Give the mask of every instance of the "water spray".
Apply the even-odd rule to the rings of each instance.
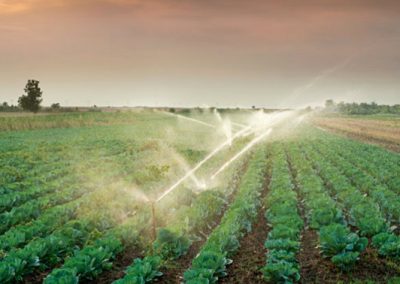
[[[270,128],[264,133],[258,136],[251,141],[240,151],[228,161],[216,172],[211,176],[211,180],[215,179],[215,177],[223,171],[232,163],[242,155],[248,151],[257,144],[264,138],[268,136],[272,131],[272,129]]]
[[[212,175],[210,179],[212,180],[223,171],[231,164],[270,134],[272,131],[272,126],[287,116],[287,113],[278,113],[272,115],[267,121],[264,116],[257,115],[254,120],[247,125],[244,125],[236,123],[231,124],[242,128],[235,133],[232,137],[218,146],[193,168],[187,171],[185,175],[164,192],[156,199],[149,199],[145,194],[140,191],[134,190],[131,193],[140,198],[150,205],[151,209],[151,234],[154,242],[157,236],[157,230],[156,203],[157,203],[179,186],[184,181],[189,178],[194,178],[195,183],[197,184],[194,174],[205,163],[216,155],[226,147],[230,145],[235,139],[257,133],[269,127],[267,130],[258,135],[228,161]],[[216,129],[216,127],[212,125],[199,120],[165,112],[165,113],[183,118]],[[299,117],[299,122],[303,121],[303,117]]]
[[[161,200],[176,188],[184,181],[191,176],[195,172],[205,163],[217,154],[223,149],[227,146],[229,146],[232,141],[236,139],[251,128],[251,126],[249,126],[239,131],[233,135],[231,140],[225,141],[225,142],[221,144],[216,148],[201,161],[193,168],[189,171],[180,179],[162,194],[156,201],[157,203]]]
[[[216,126],[209,123],[207,123],[203,121],[196,119],[181,115],[167,112],[163,112],[164,114],[177,117],[178,118],[180,118],[193,122],[212,128],[216,129]]]
[[[165,150],[168,154],[170,156],[181,166],[184,171],[184,172],[188,172],[190,170],[190,166],[189,165],[183,157],[172,148],[164,146],[163,146]],[[189,177],[198,189],[202,189],[206,186],[204,181],[202,180],[200,180],[193,174]]]
[[[244,128],[248,126],[240,123],[232,122],[231,121],[232,125],[233,125],[237,127]]]
[[[267,122],[266,120],[264,112],[261,111],[256,113],[256,115],[253,119],[248,125],[237,132],[229,139],[217,147],[193,168],[190,170],[181,178],[174,184],[158,197],[155,202],[157,203],[161,200],[176,188],[183,182],[194,174],[205,163],[216,155],[226,147],[230,145],[233,141],[240,137],[244,137],[263,129],[269,126],[269,129],[264,133],[258,136],[252,141],[243,149],[238,153],[236,158],[235,157],[228,161],[228,165],[225,165],[225,168],[236,159],[260,141],[272,131],[272,127],[284,118],[288,118],[292,113],[291,111],[287,111],[275,113],[270,114]],[[189,120],[195,121],[202,124],[207,124],[207,123],[197,120],[189,118]],[[170,115],[176,115],[175,113]],[[214,174],[214,178],[215,176],[218,174]]]

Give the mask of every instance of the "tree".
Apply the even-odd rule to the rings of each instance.
[[[335,105],[334,101],[331,99],[329,99],[325,101],[325,108],[330,109],[332,109]]]
[[[307,106],[305,109],[306,112],[311,112],[312,111],[312,107],[311,106]]]
[[[19,97],[18,102],[20,107],[25,110],[31,111],[36,113],[40,108],[40,105],[42,101],[42,92],[39,86],[39,81],[35,80],[28,80],[28,81],[24,90],[26,94]]]
[[[60,107],[60,103],[54,103],[51,105],[51,109],[54,110],[60,110],[61,106]]]

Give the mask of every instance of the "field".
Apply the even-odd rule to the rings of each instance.
[[[0,283],[112,283],[116,284],[173,283],[201,284],[206,283],[400,283],[400,155],[392,150],[397,150],[400,127],[397,119],[312,117],[305,113],[290,111],[267,113],[256,111],[197,111],[174,113],[152,110],[137,110],[113,113],[95,112],[59,114],[36,116],[0,116]],[[366,136],[373,138],[365,140],[390,145],[390,150],[364,142]]]
[[[339,117],[335,116],[327,117],[317,117],[314,122],[321,127],[337,133],[344,134],[351,138],[360,139],[364,141],[382,146],[390,150],[398,152],[400,151],[400,120],[399,116],[389,115],[372,115],[368,116],[343,116]]]

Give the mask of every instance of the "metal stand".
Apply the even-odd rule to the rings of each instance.
[[[149,203],[151,204],[152,216],[152,237],[154,242],[156,239],[156,228],[157,224],[156,222],[155,207],[155,203],[156,202],[152,201]]]

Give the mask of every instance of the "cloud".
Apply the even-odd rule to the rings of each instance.
[[[14,14],[26,11],[27,10],[30,8],[30,1],[0,1],[0,14]]]

